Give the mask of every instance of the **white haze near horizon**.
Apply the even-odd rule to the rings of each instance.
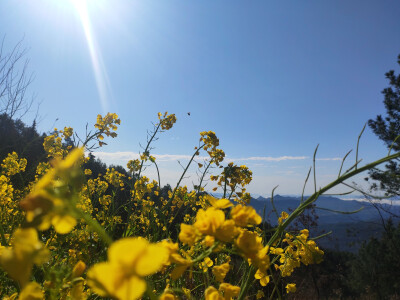
[[[253,181],[245,188],[256,198],[260,195],[264,197],[269,197],[274,187],[279,186],[276,190],[274,194],[289,195],[299,195],[303,189],[305,179],[312,163],[312,158],[307,156],[284,156],[274,157],[267,156],[263,157],[244,157],[238,158],[226,157],[225,162],[233,162],[239,165],[246,164],[253,173]],[[169,183],[174,188],[182,173],[184,168],[191,157],[190,155],[160,154],[152,154],[156,159],[160,171],[161,183],[161,187]],[[337,165],[340,165],[340,158],[335,157],[331,158],[319,158],[317,169],[317,189],[329,183],[337,178],[337,173],[333,169],[337,169]],[[129,160],[139,158],[139,153],[135,152],[105,152],[97,151],[92,154],[108,165],[120,165],[126,168],[126,165]],[[200,173],[197,167],[197,163],[204,163],[207,156],[200,156],[195,159],[196,163],[192,163],[181,185],[187,185],[189,189],[198,183],[200,179]],[[157,175],[156,168],[149,162],[144,170],[143,174],[153,180],[157,180]],[[305,194],[310,194],[314,192],[312,173],[306,187]],[[361,175],[354,179],[360,188],[366,189],[362,174]],[[216,186],[214,182],[207,180],[205,182],[205,190],[210,191]],[[343,186],[335,189],[332,193],[342,193],[349,190],[348,188]],[[211,170],[211,174],[218,174],[219,170],[215,168]],[[332,168],[332,164],[336,165]]]

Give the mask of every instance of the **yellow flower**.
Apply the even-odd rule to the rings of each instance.
[[[81,279],[76,282],[74,282],[72,287],[70,291],[70,295],[72,300],[85,300],[87,299],[87,295],[84,291],[84,289],[85,287],[83,278],[78,278]]]
[[[208,235],[204,238],[204,243],[207,247],[211,247],[215,242],[215,237]]]
[[[254,225],[258,225],[262,222],[262,218],[258,215],[254,208],[250,206],[243,206],[239,204],[232,209],[231,214],[232,219],[235,221],[236,225],[243,227],[245,227],[250,224]]]
[[[223,296],[219,293],[217,289],[212,286],[209,286],[205,291],[205,300],[224,300]]]
[[[296,284],[292,283],[286,285],[286,289],[287,293],[292,293],[296,292]]]
[[[158,117],[160,121],[160,125],[162,130],[168,130],[172,128],[177,119],[176,118],[175,114],[169,114],[168,116],[168,112],[165,112],[163,116],[159,111],[158,116]]]
[[[18,154],[15,152],[11,153],[9,153],[7,157],[4,159],[2,165],[1,163],[2,172],[8,176],[11,176],[21,172],[24,172],[27,164],[27,160],[25,159],[18,159]]]
[[[281,211],[281,217],[278,218],[278,224],[282,224],[284,220],[285,220],[289,217],[288,213],[287,213],[283,211],[282,213]]]
[[[32,228],[26,229],[18,229],[13,233],[14,239],[11,247],[6,247],[1,249],[0,256],[0,262],[3,268],[6,270],[10,277],[17,281],[23,286],[28,282],[32,270],[33,264],[40,265],[47,261],[49,257],[49,252],[39,240],[36,230]]]
[[[195,243],[199,236],[199,234],[196,228],[196,227],[182,223],[181,224],[181,229],[179,235],[179,240],[183,243],[187,244],[190,246],[191,246]]]
[[[210,207],[205,211],[202,209],[199,210],[196,217],[196,221],[194,225],[198,230],[200,232],[205,235],[215,235],[217,228],[218,228],[223,224],[225,220],[225,216],[222,210],[216,209],[214,207]]]
[[[257,235],[259,234],[245,230],[241,232],[239,236],[236,240],[236,246],[243,252],[246,257],[254,259],[257,254],[262,248],[262,238]]]
[[[204,198],[204,200],[207,200],[211,206],[212,206],[218,209],[224,209],[230,207],[234,206],[233,205],[228,199],[219,199],[219,200],[214,197],[213,197],[210,195],[205,195]]]
[[[219,145],[219,140],[216,135],[215,132],[211,131],[205,132],[207,131],[202,131],[204,132],[200,132],[201,137],[200,140],[201,141],[205,144],[204,149],[205,150],[211,149],[210,150],[210,152],[212,152],[216,150],[216,147],[220,146]]]
[[[265,295],[263,291],[262,290],[258,290],[256,295],[256,299],[258,300],[259,299],[263,299],[261,298],[265,297]]]
[[[213,261],[208,257],[206,257],[203,262],[200,263],[200,268],[204,271],[202,272],[207,272],[208,268],[213,266]]]
[[[161,295],[160,296],[159,300],[177,300],[180,299],[176,297],[173,293],[169,292],[165,292]]]
[[[137,159],[133,160],[128,161],[127,166],[128,170],[132,173],[134,173],[140,170],[141,162]]]
[[[215,277],[218,282],[223,282],[223,281],[225,278],[230,269],[230,266],[228,262],[217,266],[215,266],[213,267],[212,271]]]
[[[72,277],[75,278],[81,276],[84,272],[86,268],[86,264],[82,261],[78,261],[78,262],[74,267],[72,273]]]
[[[21,208],[26,211],[26,219],[29,225],[37,227],[40,230],[47,230],[52,224],[58,233],[63,234],[70,232],[73,229],[77,222],[74,215],[75,206],[71,202],[77,197],[77,193],[82,183],[82,173],[79,166],[83,159],[83,148],[76,148],[63,161],[55,161],[55,167],[49,170],[38,182],[34,187],[33,191],[24,199],[20,203]]]
[[[239,232],[233,220],[226,220],[226,221],[216,229],[215,235],[218,240],[225,242],[230,242],[237,236]]]
[[[224,300],[230,300],[234,297],[236,297],[239,295],[240,291],[240,287],[231,285],[232,284],[226,283],[221,283],[219,289],[219,290],[223,292],[224,298]]]
[[[146,289],[146,281],[141,278],[155,273],[160,270],[168,259],[169,252],[165,247],[160,244],[150,244],[146,239],[139,237],[134,238],[127,238],[119,240],[111,245],[108,251],[108,262],[99,263],[90,268],[87,274],[88,284],[98,295],[105,297],[111,297],[122,300],[130,300],[139,299]]]
[[[38,283],[34,282],[29,282],[31,283],[27,284],[21,292],[18,298],[18,300],[40,300],[44,299],[44,293],[41,287]]]
[[[258,279],[261,285],[261,286],[265,286],[269,283],[270,279],[268,275],[260,271],[260,269],[259,268],[254,276],[256,280],[257,279]]]
[[[64,138],[66,139],[72,136],[73,134],[73,128],[69,127],[64,127],[64,128],[63,132],[62,130]]]

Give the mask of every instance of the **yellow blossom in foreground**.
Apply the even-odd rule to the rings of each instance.
[[[202,272],[207,272],[208,268],[213,266],[213,261],[208,257],[206,257],[203,262],[200,263],[200,268],[204,271]]]
[[[270,279],[268,275],[260,271],[260,269],[258,269],[254,277],[256,278],[254,279],[258,279],[261,285],[261,286],[265,286],[269,283]]]
[[[256,254],[262,249],[262,238],[257,235],[259,234],[245,230],[241,232],[241,233],[237,239],[236,242],[237,247],[243,252],[246,257],[251,258],[255,258]]]
[[[223,296],[219,293],[217,289],[212,286],[209,286],[205,291],[205,300],[224,300]]]
[[[31,271],[34,264],[40,265],[47,261],[49,256],[49,252],[39,240],[36,230],[32,228],[26,229],[17,229],[14,233],[14,239],[11,247],[2,248],[0,254],[0,265],[6,270],[10,277],[19,282],[23,286],[27,283],[30,277]]]
[[[63,161],[55,161],[55,167],[49,170],[38,182],[31,193],[24,199],[20,203],[21,208],[26,211],[26,219],[29,225],[37,228],[40,230],[47,230],[52,224],[58,233],[63,234],[70,232],[74,228],[77,223],[73,211],[73,206],[71,202],[81,184],[82,174],[79,166],[83,158],[83,148],[76,148]]]
[[[209,204],[214,207],[218,209],[224,209],[230,207],[234,206],[233,205],[228,199],[217,199],[214,197],[210,195],[205,195],[204,198],[204,200],[208,201]]]
[[[34,282],[29,282],[31,283],[27,284],[21,292],[18,298],[18,300],[40,300],[45,299],[44,297],[44,293],[41,287],[38,283]]]
[[[219,289],[219,290],[223,292],[223,294],[224,300],[230,300],[234,297],[236,297],[239,295],[240,291],[240,287],[232,285],[228,283],[221,283]]]
[[[262,222],[262,218],[257,213],[253,207],[249,206],[243,206],[239,204],[232,209],[231,214],[232,219],[235,221],[236,225],[243,227],[245,227],[249,225],[257,225],[261,223]]]
[[[229,263],[226,263],[216,266],[213,267],[212,272],[213,273],[215,277],[218,282],[223,282],[226,276],[230,269],[230,267]]]
[[[222,210],[216,209],[214,207],[210,207],[206,210],[200,209],[197,214],[196,219],[196,223],[195,221],[194,225],[198,230],[200,232],[205,235],[215,235],[217,228],[218,228],[223,224],[225,220],[225,216]]]
[[[30,282],[24,287],[19,295],[15,293],[10,296],[6,296],[1,299],[6,300],[16,300],[14,299],[23,300],[41,300],[45,299],[44,297],[44,293],[41,286],[38,283],[34,282]]]
[[[197,230],[194,226],[181,223],[181,229],[179,235],[179,240],[183,243],[187,244],[190,246],[191,246],[195,243],[199,236],[199,234]]]
[[[146,239],[139,237],[134,238],[128,238],[122,239],[112,244],[108,250],[108,262],[99,263],[90,268],[87,274],[88,284],[94,292],[103,297],[111,297],[122,300],[131,300],[138,299],[142,296],[146,289],[146,281],[141,278],[155,273],[160,270],[168,259],[169,252],[165,247],[160,244],[151,244]]]
[[[72,277],[75,278],[81,276],[84,272],[86,268],[86,264],[82,261],[78,261],[78,262],[74,267],[72,273]]]
[[[292,293],[296,292],[296,284],[292,283],[288,284],[286,286],[286,292],[288,293]]]
[[[169,292],[165,292],[161,295],[160,296],[159,300],[177,300],[180,299],[176,297],[173,293]]]

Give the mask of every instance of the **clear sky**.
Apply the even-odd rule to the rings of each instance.
[[[0,5],[0,36],[6,35],[4,49],[8,50],[23,38],[23,45],[28,48],[29,68],[36,75],[30,90],[41,104],[39,130],[46,132],[54,128],[69,125],[82,133],[87,122],[92,126],[97,115],[109,111],[117,113],[122,120],[118,137],[101,150],[100,156],[108,162],[124,164],[140,150],[139,144],[146,142],[146,131],[157,118],[157,113],[166,111],[177,114],[178,122],[172,130],[161,135],[153,151],[159,158],[163,181],[173,184],[181,170],[177,158],[183,163],[198,143],[199,131],[214,130],[228,158],[253,170],[254,180],[248,189],[256,194],[268,195],[273,187],[279,184],[278,194],[299,194],[312,160],[313,150],[320,143],[317,166],[318,186],[334,178],[340,166],[339,158],[356,145],[357,137],[367,120],[385,112],[381,90],[389,85],[383,74],[391,69],[399,70],[396,63],[400,48],[400,1],[377,1],[179,1],[87,0],[86,5],[78,0],[1,0]],[[386,154],[385,146],[367,129],[360,143],[360,156],[369,162]],[[194,177],[186,182],[197,182],[194,168]],[[148,168],[147,173],[154,177],[154,170]],[[348,167],[356,159],[351,155]]]

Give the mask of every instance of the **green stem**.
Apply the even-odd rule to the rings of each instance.
[[[104,229],[97,221],[92,218],[87,214],[80,210],[81,209],[74,208],[74,210],[77,214],[80,217],[85,220],[85,221],[99,236],[107,245],[108,246],[110,246],[113,242],[113,240],[111,238]]]
[[[206,144],[203,144],[197,149],[196,150],[192,156],[180,178],[175,188],[171,197],[168,201],[165,207],[165,208],[169,208],[170,205],[174,199],[176,192],[187,171],[190,165],[194,159],[194,158],[198,153],[205,145]]]
[[[362,172],[373,168],[381,164],[396,158],[400,157],[400,152],[391,155],[383,158],[347,173],[344,174],[315,193],[302,203],[292,213],[278,228],[266,245],[271,246],[279,236],[285,229],[285,228],[289,226],[295,218],[303,212],[305,208],[317,200],[320,195],[323,194],[334,187],[340,184],[346,180]]]
[[[146,294],[149,296],[150,300],[156,300],[158,299],[156,295],[154,294],[153,290],[153,286],[151,282],[147,280],[146,283],[147,283],[146,288]]]
[[[8,246],[7,240],[6,240],[3,227],[2,222],[0,224],[0,230],[1,240],[2,246]]]
[[[200,192],[202,183],[207,172],[213,161],[214,160],[210,160],[206,168],[205,169],[204,173],[202,175],[200,182],[198,186],[197,193],[199,193]]]
[[[256,269],[253,267],[255,266],[251,266],[248,272],[248,275],[245,281],[243,282],[242,283],[238,300],[243,300],[250,286],[256,272]]]

